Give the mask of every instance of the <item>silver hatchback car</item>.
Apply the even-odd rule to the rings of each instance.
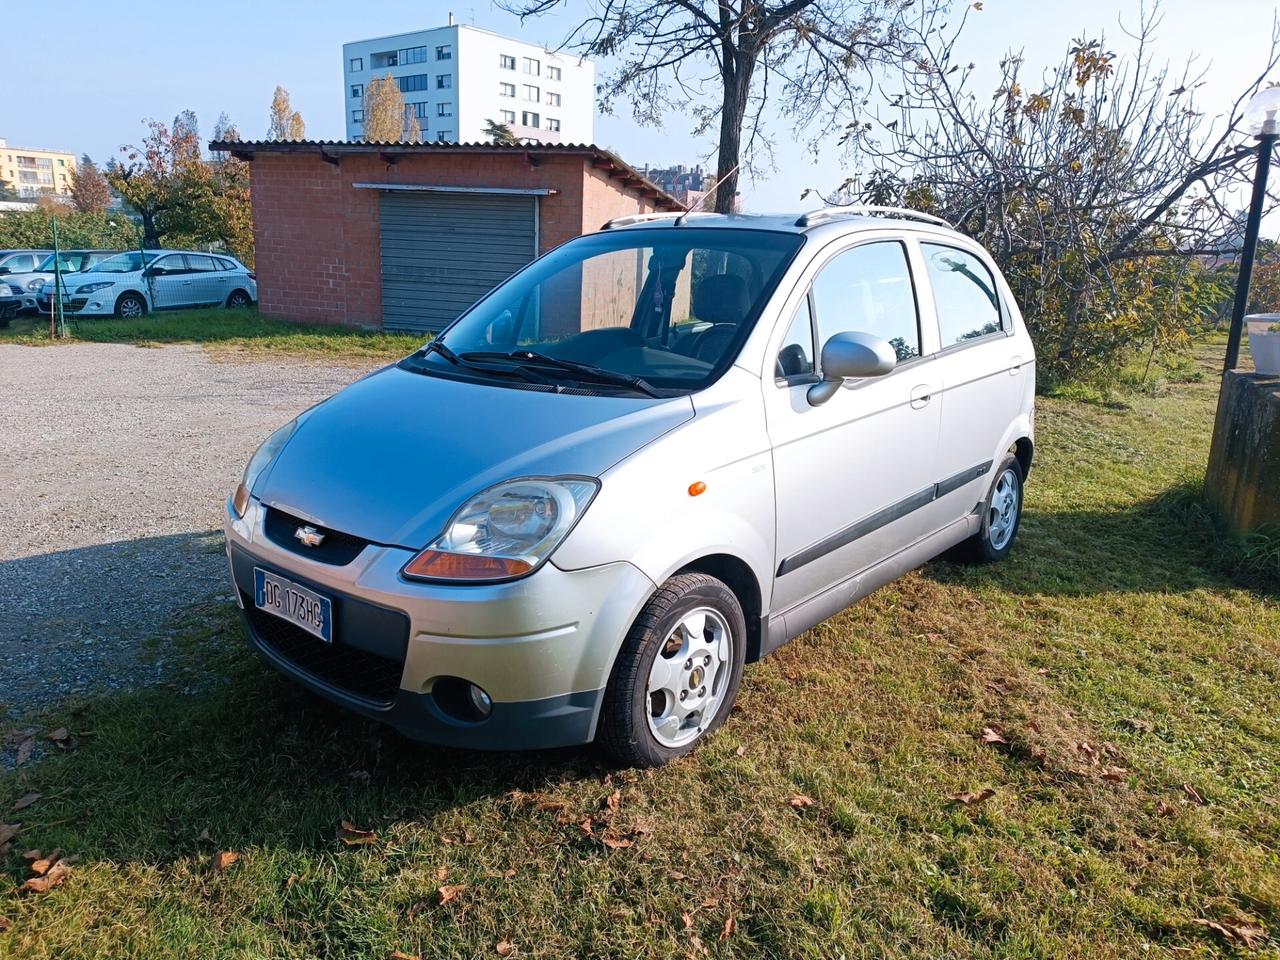
[[[642,215],[624,218],[550,251],[499,286],[418,352],[351,385],[278,430],[256,451],[226,508],[226,550],[251,644],[275,667],[322,696],[425,741],[474,748],[532,748],[598,742],[620,763],[654,767],[686,753],[722,723],[733,705],[745,665],[947,549],[982,562],[1003,558],[1015,541],[1033,448],[1034,361],[1031,341],[1007,284],[981,247],[932,217],[883,208],[831,208],[799,216]]]

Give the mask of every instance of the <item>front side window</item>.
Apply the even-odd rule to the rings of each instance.
[[[1003,330],[999,296],[993,275],[979,258],[958,248],[923,242],[921,246],[933,292],[940,333],[940,344],[943,349]]]
[[[751,230],[676,227],[605,232],[576,239],[550,252],[504,283],[445,331],[439,339],[459,360],[458,365],[433,350],[405,361],[427,372],[527,385],[568,384],[627,392],[626,377],[639,377],[657,391],[686,392],[702,388],[721,374],[732,362],[804,238],[796,234]],[[556,359],[604,371],[596,376],[555,365]]]
[[[881,337],[893,347],[900,363],[919,356],[921,350],[917,307],[905,247],[897,240],[870,243],[851,248],[839,254],[824,267],[812,286],[816,318],[818,353],[830,337],[840,332],[862,332]]]
[[[151,269],[155,276],[173,275],[186,273],[188,270],[181,255],[163,256],[152,264]]]

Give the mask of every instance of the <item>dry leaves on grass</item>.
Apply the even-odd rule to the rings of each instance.
[[[34,750],[35,742],[34,737],[28,737],[19,744],[16,754],[15,765],[20,766],[25,764],[30,758]]]
[[[966,807],[975,806],[984,802],[994,796],[996,792],[993,788],[983,788],[977,791],[963,792],[949,795],[947,799]]]
[[[601,842],[608,848],[614,850],[630,848],[634,846],[634,840],[626,837],[621,837],[610,833],[606,833],[601,836]]]
[[[39,851],[28,851],[28,853],[34,853],[38,855],[31,858],[30,871],[37,876],[45,876],[59,860],[61,853],[60,848],[56,848],[47,855],[41,856]]]
[[[605,802],[606,809],[612,813],[617,813],[620,809],[622,798],[622,793],[619,788],[608,795]]]
[[[344,819],[341,822],[337,832],[337,837],[344,845],[351,846],[370,845],[376,843],[377,839],[376,832],[359,828],[349,821]]]
[[[440,906],[445,906],[455,901],[467,888],[467,884],[455,884],[453,885],[442,885],[438,889],[439,902]]]
[[[70,732],[67,727],[61,727],[52,731],[47,735],[47,739],[55,744],[65,748],[72,740]]]
[[[1100,775],[1102,779],[1112,782],[1119,783],[1123,783],[1128,781],[1130,774],[1128,770],[1122,767],[1114,766],[1104,766],[1101,771]]]
[[[503,939],[495,945],[495,951],[499,957],[508,957],[512,955],[514,951],[514,945],[508,940]]]
[[[796,809],[803,809],[814,806],[815,802],[811,797],[803,794],[795,794],[789,799],[789,805]]]
[[[21,824],[8,824],[0,823],[0,846],[3,846],[17,836],[21,829]]]
[[[1250,921],[1242,921],[1234,923],[1222,923],[1200,918],[1191,920],[1193,924],[1204,927],[1218,934],[1231,945],[1242,946],[1251,950],[1255,950],[1262,945],[1262,941],[1266,938],[1266,930],[1260,926]]]
[[[0,933],[5,933],[12,929],[13,923],[6,917],[0,915]]]
[[[224,872],[241,860],[241,855],[237,852],[224,850],[216,853],[213,859],[213,866],[216,872]]]
[[[388,960],[420,960],[420,956],[416,954],[409,954],[399,950],[393,950],[388,956]]]
[[[16,811],[24,809],[30,806],[42,798],[42,794],[34,791],[23,796],[13,803],[12,810]]]
[[[1004,730],[1000,725],[995,724],[982,727],[979,735],[982,742],[992,745],[1007,745],[1008,741],[1004,735]]]
[[[23,892],[43,893],[63,883],[71,872],[71,861],[67,859],[56,859],[51,863],[40,861],[31,865],[34,873],[38,864],[41,869],[36,875],[27,879],[20,888]]]
[[[736,929],[736,917],[731,913],[726,919],[719,939],[724,942],[732,937]]]
[[[1182,783],[1182,790],[1191,801],[1199,805],[1204,805],[1206,802],[1194,787],[1188,783]]]

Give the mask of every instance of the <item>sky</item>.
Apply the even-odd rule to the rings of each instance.
[[[484,0],[378,0],[372,3],[331,0],[221,0],[216,4],[169,3],[160,17],[155,6],[61,0],[56,46],[38,42],[8,44],[4,54],[11,83],[0,101],[0,133],[10,144],[89,154],[100,163],[142,138],[144,117],[170,121],[181,109],[194,109],[207,139],[219,114],[225,111],[248,140],[265,136],[272,93],[277,83],[286,87],[312,139],[343,138],[342,42],[442,25],[451,11],[457,20],[557,47],[590,0],[568,0],[563,13],[521,23]],[[1106,31],[1110,47],[1120,54],[1128,47],[1118,23],[1137,24],[1140,0],[987,0],[972,15],[958,49],[960,57],[978,63],[977,91],[991,92],[999,61],[1008,50],[1021,50],[1029,67],[1056,64],[1073,38]],[[1194,54],[1210,73],[1197,101],[1207,115],[1221,114],[1266,61],[1275,0],[1165,0],[1155,47],[1158,58],[1178,65]],[[741,185],[747,210],[797,210],[803,188],[834,189],[852,170],[850,161],[831,144],[814,156],[783,118],[770,117],[776,169]],[[596,141],[636,167],[705,163],[715,146],[711,139],[694,139],[688,118],[673,115],[660,130],[636,126],[624,106],[617,115],[597,115]]]

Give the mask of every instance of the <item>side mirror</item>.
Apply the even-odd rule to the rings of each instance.
[[[813,406],[821,405],[835,395],[845,379],[883,376],[893,370],[897,362],[896,352],[889,342],[870,333],[846,332],[833,335],[822,347],[821,356],[822,381],[812,386],[807,393],[808,402]]]
[[[164,268],[156,267],[149,267],[144,270],[142,274],[144,278],[151,278],[163,275],[165,272]]]

